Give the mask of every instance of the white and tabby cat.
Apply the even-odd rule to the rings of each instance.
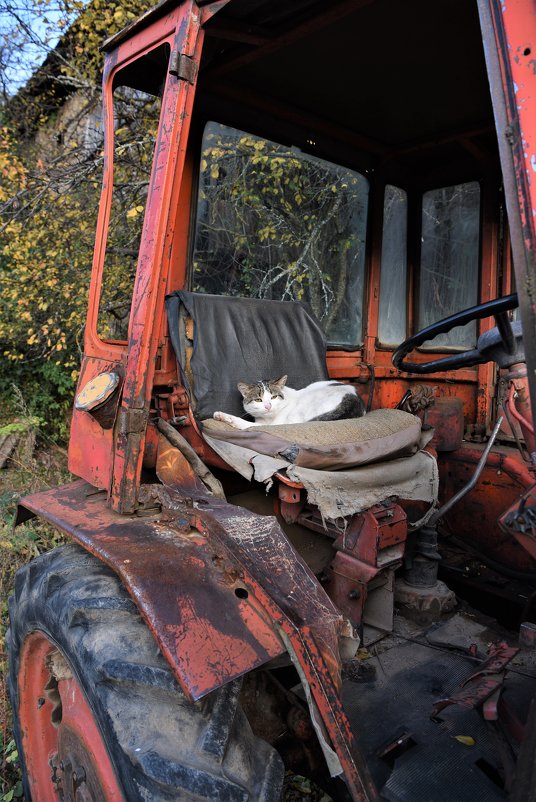
[[[294,389],[286,386],[287,376],[285,375],[277,379],[249,384],[241,382],[237,385],[243,397],[244,411],[255,419],[255,425],[300,423],[308,421],[331,420],[360,417],[365,414],[365,409],[362,401],[354,387],[331,380],[315,382],[299,390]],[[249,429],[253,424],[238,417],[217,410],[212,416],[217,420],[223,421],[238,429]]]

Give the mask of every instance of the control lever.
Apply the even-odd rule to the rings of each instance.
[[[492,432],[489,440],[482,454],[471,480],[450,499],[435,512],[432,515],[427,523],[427,526],[434,527],[445,514],[453,507],[469,492],[474,488],[478,481],[501,426],[504,419],[502,415],[497,421]]]
[[[407,584],[416,587],[432,587],[437,583],[438,565],[441,557],[438,551],[437,525],[441,518],[455,506],[477,484],[491,449],[496,439],[504,418],[501,416],[497,421],[472,477],[469,482],[450,499],[431,515],[429,521],[415,533],[413,550],[406,552],[405,560],[406,570],[403,578]]]

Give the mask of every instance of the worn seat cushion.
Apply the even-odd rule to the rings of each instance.
[[[313,421],[305,423],[281,425],[253,425],[245,430],[238,430],[225,423],[211,419],[203,421],[203,433],[214,439],[226,441],[264,455],[282,458],[297,466],[321,470],[340,470],[376,462],[389,460],[414,454],[420,448],[421,420],[415,416],[400,410],[383,409],[372,412],[361,418],[330,421]]]

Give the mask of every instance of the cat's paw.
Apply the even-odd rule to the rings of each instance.
[[[251,424],[233,415],[225,413],[220,411],[213,412],[213,418],[226,423],[234,428],[242,430],[248,428]]]
[[[234,417],[221,411],[216,411],[212,414],[214,419],[220,421],[233,425]]]

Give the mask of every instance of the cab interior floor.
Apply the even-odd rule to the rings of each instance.
[[[344,680],[343,701],[354,733],[367,760],[382,798],[391,802],[490,802],[507,799],[507,793],[502,786],[501,765],[493,731],[477,711],[453,705],[444,709],[435,720],[431,718],[433,704],[457,691],[465,680],[478,670],[478,662],[468,654],[469,645],[476,643],[479,657],[485,658],[489,643],[505,640],[505,632],[474,612],[462,612],[424,630],[397,615],[394,632],[380,639],[371,630],[365,631],[364,644],[370,655],[362,674]],[[536,689],[536,653],[523,651],[511,662],[505,678],[503,695],[510,708],[522,718]],[[473,740],[464,744],[456,736],[464,736]],[[509,742],[515,753],[515,741],[510,738]],[[507,638],[515,646],[515,638]]]
[[[371,656],[358,664],[361,670],[344,680],[343,701],[354,733],[367,760],[383,799],[393,802],[493,802],[507,799],[495,737],[479,712],[458,706],[447,707],[435,720],[430,719],[433,704],[457,691],[486,658],[489,645],[503,640],[517,647],[517,635],[477,610],[464,604],[457,611],[430,626],[420,626],[400,615],[394,616],[394,632],[386,633],[365,625],[363,644]],[[536,650],[522,652],[508,665],[503,694],[510,708],[523,720],[531,697],[536,694]],[[280,520],[284,532],[315,574],[332,560],[333,544],[331,539],[298,525],[288,524]],[[229,501],[263,515],[274,515],[274,494],[255,488],[228,496]],[[475,742],[471,745],[458,741],[456,736],[467,736]],[[478,659],[469,656],[469,647],[476,643]],[[510,746],[515,752],[516,742],[510,738]],[[391,743],[394,747],[381,755]],[[510,614],[504,621],[513,620]]]

